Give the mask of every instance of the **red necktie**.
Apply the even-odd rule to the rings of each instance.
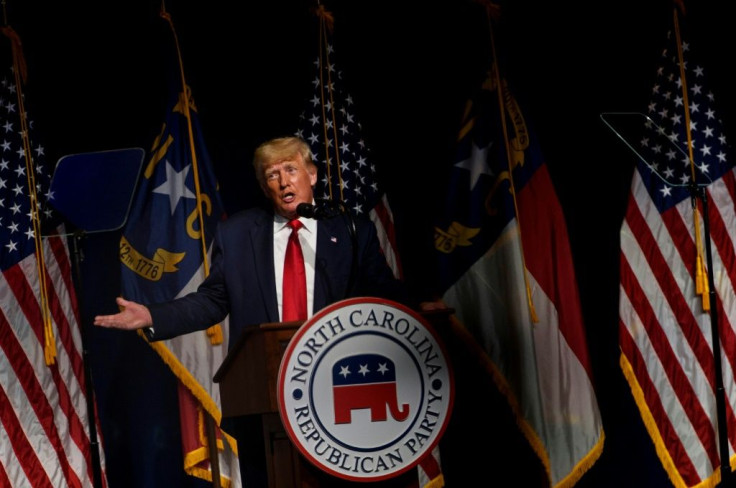
[[[292,230],[287,245],[284,265],[283,284],[283,299],[282,321],[306,320],[307,316],[307,305],[306,278],[303,255],[298,236],[298,231],[303,225],[297,218],[288,222]]]

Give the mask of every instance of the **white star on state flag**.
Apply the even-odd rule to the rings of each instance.
[[[470,191],[472,192],[479,179],[482,174],[493,176],[487,164],[487,155],[493,143],[492,142],[482,148],[473,143],[471,153],[469,158],[455,164],[456,167],[470,171]]]
[[[152,192],[169,196],[171,210],[171,214],[174,215],[176,207],[180,198],[197,198],[186,186],[186,178],[192,165],[188,165],[179,172],[176,171],[167,160],[166,163],[166,181],[156,188]]]

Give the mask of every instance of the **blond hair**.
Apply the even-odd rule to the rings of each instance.
[[[301,138],[294,136],[288,136],[286,137],[280,137],[269,140],[259,145],[254,152],[253,165],[257,179],[262,188],[266,187],[265,178],[265,169],[270,166],[281,161],[293,159],[296,155],[300,155],[305,164],[308,169],[315,168],[311,151],[307,143]]]

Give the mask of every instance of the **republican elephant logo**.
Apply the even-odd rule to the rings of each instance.
[[[352,411],[356,409],[370,409],[371,422],[387,421],[387,411],[390,411],[392,418],[398,421],[404,421],[409,416],[409,405],[405,403],[399,409],[396,388],[396,373],[394,364],[392,360],[380,354],[358,354],[342,358],[333,365],[332,374],[334,415],[336,424],[352,423]]]

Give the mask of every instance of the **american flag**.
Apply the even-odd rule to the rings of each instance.
[[[328,23],[329,14],[320,8],[320,25],[319,53],[314,61],[315,74],[312,80],[312,92],[301,115],[296,134],[308,142],[318,167],[320,177],[316,185],[315,197],[339,202],[356,215],[369,217],[375,223],[383,252],[396,277],[401,277],[401,265],[396,244],[393,215],[386,196],[379,186],[376,167],[362,133],[362,127],[357,116],[353,98],[343,85],[342,73],[335,64],[335,55]]]
[[[52,166],[45,161],[44,149],[35,138],[32,124],[25,110],[22,89],[24,66],[19,37],[7,26],[3,31],[13,46],[13,61],[9,63],[3,52],[4,67],[10,67],[0,81],[0,237],[0,310],[0,447],[0,486],[25,486],[44,487],[67,486],[92,486],[97,481],[106,485],[104,455],[96,439],[90,439],[87,404],[88,386],[85,381],[81,333],[69,253],[62,226],[50,231],[56,237],[42,237],[40,220],[54,218],[47,203]],[[92,448],[98,449],[99,462],[93,462]],[[9,44],[3,47],[10,54]],[[95,430],[100,431],[95,419]]]
[[[456,159],[448,171],[448,188],[445,207],[436,220],[435,246],[442,297],[445,303],[456,311],[451,323],[454,334],[466,340],[469,355],[474,354],[507,399],[519,427],[545,468],[551,487],[571,487],[594,464],[603,451],[604,431],[595,392],[578,290],[564,216],[534,132],[505,82],[491,70],[482,86],[468,103],[458,134]],[[502,117],[506,118],[507,133],[502,129]],[[499,102],[499,90],[503,90],[503,107]]]
[[[172,43],[172,56],[170,98],[164,123],[149,152],[120,245],[122,293],[125,298],[144,303],[168,301],[194,291],[209,272],[210,250],[216,226],[225,214],[192,94],[182,78],[177,46]],[[206,330],[150,343],[179,380],[179,407],[185,471],[193,476],[211,481],[215,471],[205,439],[206,423],[211,416],[217,436],[217,451],[221,486],[237,488],[241,485],[236,440],[219,429],[221,418],[220,390],[211,379],[227,355],[229,336],[228,325],[225,321]],[[172,20],[164,11],[162,15],[171,28],[173,43],[177,42]]]
[[[736,302],[733,297],[736,278],[736,182],[722,123],[716,112],[716,97],[708,87],[703,66],[699,64],[693,44],[688,42],[684,24],[679,25],[676,10],[673,28],[668,34],[657,68],[655,81],[646,113],[653,123],[641,124],[638,137],[629,137],[628,142],[640,157],[633,179],[626,214],[620,232],[620,296],[619,301],[621,366],[662,463],[675,486],[708,486],[717,482],[720,462],[717,414],[715,361],[711,338],[711,307],[716,307],[720,336],[723,380],[725,387],[725,417],[731,446],[736,440],[734,368],[736,364]],[[707,238],[712,244],[712,273],[715,285],[715,300],[710,301],[707,274]],[[699,199],[694,212],[690,182],[702,189],[707,199],[708,221],[704,220],[704,203]],[[705,222],[709,222],[710,236],[705,235]]]

